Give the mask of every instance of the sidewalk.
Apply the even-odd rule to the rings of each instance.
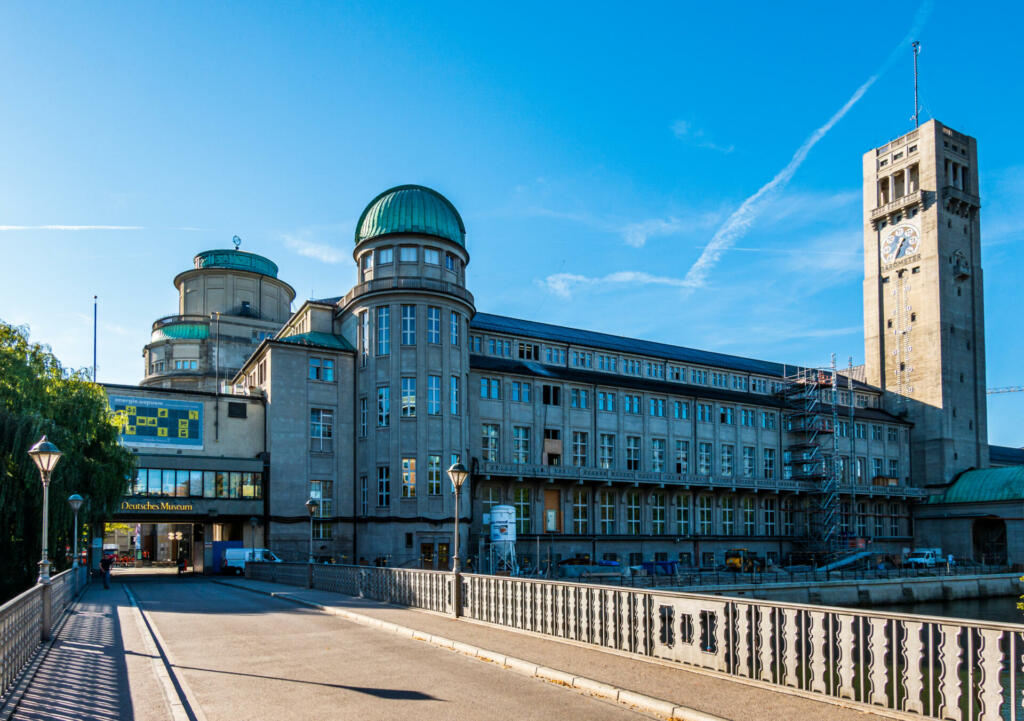
[[[121,585],[115,578],[110,589],[104,589],[101,580],[94,579],[66,617],[10,718],[17,721],[131,721],[135,719],[170,720],[162,690],[152,672],[152,655],[143,650],[142,636],[137,622],[138,610],[131,606]]]
[[[329,611],[338,611],[384,621],[417,630],[425,635],[436,635],[539,665],[559,670],[703,712],[738,721],[772,719],[811,721],[859,721],[887,717],[655,663],[463,620],[458,620],[431,613],[328,592],[244,579],[224,579],[217,582],[253,591],[323,606]]]

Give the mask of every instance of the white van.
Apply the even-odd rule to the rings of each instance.
[[[922,568],[930,568],[945,562],[945,559],[940,548],[923,548],[916,549],[906,558],[905,565],[909,567]]]
[[[230,548],[225,550],[222,569],[224,573],[232,573],[236,575],[243,575],[246,561],[253,560],[259,562],[282,562],[279,558],[268,549],[262,548],[251,549],[249,548]]]

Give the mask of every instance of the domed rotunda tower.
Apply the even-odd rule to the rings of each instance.
[[[452,487],[445,470],[455,461],[469,462],[468,390],[469,376],[468,324],[475,312],[473,296],[465,289],[465,268],[469,261],[463,220],[451,202],[437,191],[418,185],[402,185],[385,191],[371,201],[356,223],[354,256],[359,274],[357,285],[341,300],[342,325],[355,330],[344,335],[356,338],[356,509],[360,553],[383,559],[391,565],[416,566],[444,569],[450,567],[453,504]],[[463,526],[463,543],[468,537],[468,527]]]
[[[173,281],[180,297],[177,314],[160,318],[153,323],[150,342],[143,348],[144,370],[143,386],[205,391],[216,391],[223,381],[232,379],[261,340],[275,335],[289,318],[295,291],[289,284],[278,278],[278,266],[265,256],[240,250],[236,248],[203,251],[194,256],[193,267],[178,274]]]

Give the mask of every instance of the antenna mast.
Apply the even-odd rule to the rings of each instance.
[[[97,377],[97,339],[98,297],[94,294],[94,316],[93,339],[93,352],[92,379],[93,383],[96,383]]]
[[[919,127],[919,117],[920,113],[918,85],[918,58],[920,51],[920,42],[915,40],[912,44],[914,63],[914,108],[913,119],[915,124],[915,128]]]

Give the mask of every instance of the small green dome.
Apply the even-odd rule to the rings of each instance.
[[[278,271],[277,265],[270,260],[260,255],[236,249],[221,249],[201,252],[194,257],[194,265],[195,269],[214,268],[219,268],[240,270],[258,273],[276,278]]]
[[[355,238],[356,244],[371,238],[398,233],[415,233],[436,236],[465,246],[465,227],[460,215],[451,202],[435,190],[420,185],[403,185],[386,190],[371,201],[360,217],[356,227]]]

